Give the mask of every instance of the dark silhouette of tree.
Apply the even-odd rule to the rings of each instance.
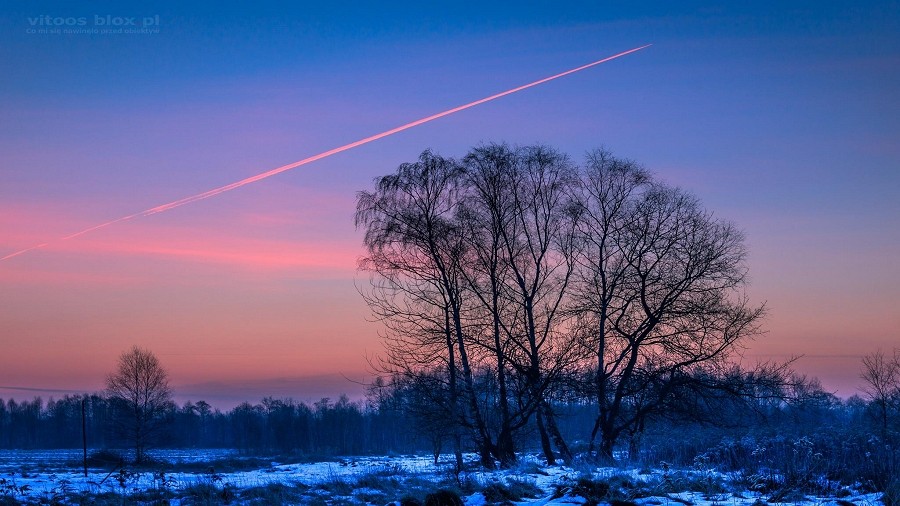
[[[565,460],[571,460],[571,453],[558,429],[552,407],[545,395],[556,379],[572,363],[574,350],[563,309],[574,268],[574,223],[569,188],[576,179],[575,168],[564,155],[542,145],[513,149],[503,145],[487,145],[475,149],[465,158],[466,182],[470,190],[461,216],[473,256],[464,265],[470,289],[481,303],[484,316],[476,315],[488,337],[479,340],[480,345],[489,350],[494,361],[499,397],[501,421],[495,454],[502,464],[511,465],[515,460],[512,444],[514,431],[522,427],[531,414],[535,417],[545,457],[549,463],[554,463],[553,443]],[[522,380],[522,403],[512,411],[508,391],[508,367]]]
[[[147,449],[156,442],[166,421],[166,415],[173,407],[171,390],[169,386],[167,374],[155,356],[149,351],[135,346],[120,356],[117,371],[108,376],[106,382],[108,395],[116,411],[114,422],[114,431],[135,449],[135,462],[140,463],[145,462]]]
[[[890,423],[900,409],[900,350],[894,350],[893,356],[886,356],[884,352],[880,350],[862,358],[863,370],[861,377],[864,382],[862,389],[873,405],[879,430],[883,438],[887,438],[891,427]]]
[[[751,306],[743,291],[746,279],[745,252],[742,235],[732,224],[715,219],[691,194],[653,180],[642,168],[602,151],[590,155],[577,192],[579,203],[579,295],[572,309],[580,318],[584,342],[594,364],[596,397],[599,409],[591,440],[592,448],[599,432],[598,456],[611,460],[613,448],[622,434],[639,437],[648,416],[662,408],[684,383],[702,376],[702,369],[724,363],[739,342],[756,333],[764,308]]]
[[[468,250],[467,268],[462,271],[469,289],[483,312],[482,325],[473,327],[472,337],[492,355],[497,388],[497,404],[499,421],[494,454],[503,467],[510,467],[516,460],[514,437],[515,431],[525,425],[533,409],[515,410],[511,384],[512,366],[507,360],[511,345],[504,317],[511,311],[512,304],[506,293],[507,262],[503,246],[503,230],[513,217],[508,191],[513,179],[514,152],[504,146],[489,146],[475,149],[466,156],[463,162],[465,183],[470,189],[458,213]]]
[[[881,491],[895,480],[900,454],[890,425],[888,440],[878,437],[878,403],[856,396],[844,401],[823,390],[817,380],[797,375],[784,364],[765,364],[749,370],[715,365],[650,380],[641,375],[637,380],[650,386],[627,397],[628,414],[655,400],[663,389],[671,389],[664,406],[649,412],[638,435],[626,429],[622,439],[632,443],[634,436],[642,441],[639,455],[644,463],[668,462],[678,466],[696,465],[697,458],[724,471],[796,473],[798,461],[816,455],[815,471],[846,484],[865,483]],[[310,406],[288,399],[265,398],[257,404],[246,403],[223,413],[201,401],[170,407],[171,426],[156,448],[239,448],[248,454],[351,455],[435,451],[434,439],[446,434],[446,370],[437,370],[418,384],[397,376],[374,386],[367,403],[324,399]],[[104,440],[103,429],[113,417],[108,398],[95,395],[0,402],[0,448],[71,448],[80,446],[81,401],[86,400],[88,440],[92,449],[115,448],[115,441]],[[587,380],[556,381],[547,397],[558,414],[560,432],[571,442],[584,437],[590,430],[598,409],[593,390],[577,390],[595,381],[592,369],[571,372]],[[489,427],[496,431],[499,426],[498,388],[494,368],[485,366],[474,373],[475,388]],[[541,451],[534,416],[526,427],[516,434],[515,446],[522,451]],[[510,378],[510,395],[514,410],[518,408],[518,396],[529,396],[524,379],[513,369]]]
[[[473,376],[474,366],[464,330],[464,281],[461,275],[464,246],[460,226],[454,221],[461,190],[461,171],[456,161],[439,157],[426,150],[417,162],[404,164],[393,174],[377,178],[375,191],[358,193],[356,225],[365,228],[365,244],[369,253],[359,266],[372,273],[372,290],[364,295],[375,316],[387,325],[387,354],[378,366],[384,373],[413,377],[441,363],[445,369],[450,413],[449,419],[458,469],[463,469],[458,426],[473,426],[483,465],[491,467],[490,449],[492,444],[474,389]]]
[[[442,453],[445,442],[452,440],[452,434],[448,433],[447,420],[451,418],[452,411],[448,405],[449,397],[443,371],[439,370],[430,374],[423,370],[414,377],[396,375],[385,381],[383,377],[378,377],[369,388],[368,396],[377,419],[386,418],[391,424],[390,432],[408,440],[415,439],[423,446],[429,446],[436,466]]]
[[[624,433],[636,445],[648,419],[686,390],[713,392],[690,382],[715,377],[739,341],[754,334],[764,308],[752,306],[743,292],[746,275],[742,234],[729,223],[714,218],[692,195],[654,180],[645,169],[600,150],[589,155],[583,167],[574,166],[565,155],[544,146],[512,147],[490,144],[473,149],[461,162],[425,151],[416,163],[401,165],[397,172],[377,179],[375,191],[359,193],[356,223],[365,229],[368,254],[360,266],[372,274],[372,290],[364,294],[376,317],[387,325],[385,372],[413,376],[445,367],[452,421],[468,430],[487,468],[497,459],[505,467],[515,462],[514,434],[533,419],[548,463],[555,460],[554,448],[566,461],[572,457],[558,424],[554,404],[586,388],[572,383],[590,370],[589,389],[598,407],[590,444],[601,457],[612,458],[613,447]],[[492,381],[475,380],[487,372]]]

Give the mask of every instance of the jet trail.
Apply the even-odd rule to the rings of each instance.
[[[653,44],[647,44],[539,80],[520,86],[426,117],[321,153],[229,184],[129,215],[88,228],[60,238],[58,241],[68,240],[108,226],[135,218],[148,216],[173,209],[183,205],[206,199],[270,177],[368,143],[470,108],[580,71],[638,51],[648,47]],[[46,242],[3,256],[0,261],[6,260],[31,251],[48,246],[52,242]]]

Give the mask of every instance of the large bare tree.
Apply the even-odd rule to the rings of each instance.
[[[457,162],[425,151],[417,162],[400,165],[396,173],[376,179],[376,191],[358,193],[356,225],[365,228],[365,239],[368,255],[359,266],[372,273],[372,290],[364,294],[375,315],[387,324],[387,355],[380,365],[384,372],[409,376],[428,372],[440,363],[446,365],[451,428],[460,425],[473,427],[476,441],[484,466],[492,466],[491,450],[493,446],[474,387],[474,366],[464,330],[465,288],[461,274],[465,245],[455,216],[462,191],[460,167]],[[457,468],[462,466],[459,438],[455,437]]]
[[[426,151],[416,163],[401,165],[396,173],[376,179],[376,190],[359,194],[356,221],[366,232],[367,257],[360,264],[372,274],[372,288],[364,294],[376,317],[385,323],[387,351],[382,363],[386,371],[414,376],[445,368],[450,425],[468,429],[486,467],[496,459],[505,467],[515,463],[515,433],[534,420],[547,461],[573,457],[556,423],[555,398],[580,383],[572,378],[592,377],[586,387],[599,407],[591,436],[591,452],[599,439],[597,454],[610,459],[622,434],[637,442],[646,420],[689,390],[703,391],[689,382],[716,376],[740,341],[755,333],[764,308],[750,304],[743,292],[746,282],[745,251],[742,234],[730,223],[714,218],[692,195],[661,183],[636,164],[600,150],[589,155],[585,164],[577,167],[565,155],[545,146],[512,147],[494,144],[477,147],[459,162]]]
[[[551,404],[547,400],[547,392],[571,360],[573,348],[564,341],[570,337],[562,309],[574,264],[573,244],[574,224],[568,189],[575,177],[574,167],[564,155],[544,146],[517,148],[493,144],[474,148],[464,160],[468,193],[460,214],[469,254],[463,272],[479,310],[473,314],[482,324],[477,343],[491,354],[498,391],[499,415],[496,456],[505,467],[515,462],[513,436],[534,414],[546,459],[551,462],[555,459],[551,439],[565,459],[571,459],[571,454],[557,427]],[[516,404],[510,400],[510,379],[519,386]]]
[[[578,293],[572,310],[580,317],[583,339],[595,363],[594,386],[599,411],[591,438],[591,448],[599,435],[599,457],[612,458],[613,448],[623,433],[638,437],[648,416],[665,406],[670,398],[703,368],[723,364],[740,341],[756,333],[764,307],[751,305],[743,292],[746,280],[745,251],[742,234],[732,224],[714,218],[691,194],[652,180],[647,172],[629,161],[619,160],[602,151],[590,155],[578,192],[580,204]]]

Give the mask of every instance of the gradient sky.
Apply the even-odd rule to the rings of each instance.
[[[900,9],[897,2],[758,2],[720,7],[698,2],[641,2],[638,8],[601,3],[526,2],[288,3],[174,2],[153,7],[142,2],[51,2],[12,0],[0,4],[0,256],[128,214],[238,180],[455,106],[650,42],[651,48],[189,206],[116,225],[0,263],[0,398],[100,390],[118,355],[135,343],[155,351],[169,372],[179,400],[203,398],[223,408],[271,394],[306,400],[363,390],[355,381],[368,378],[367,358],[380,351],[379,333],[355,287],[368,279],[355,271],[363,234],[353,228],[354,193],[427,148],[455,157],[481,142],[546,143],[577,157],[600,146],[643,163],[665,180],[694,191],[717,216],[736,222],[748,236],[752,299],[769,304],[766,331],[745,350],[746,362],[801,356],[795,366],[842,396],[856,392],[861,355],[900,344]],[[29,34],[38,16],[85,18],[88,29],[105,16],[159,18],[158,34]]]

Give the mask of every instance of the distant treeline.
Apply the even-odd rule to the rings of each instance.
[[[226,412],[214,408],[205,401],[187,402],[180,406],[173,404],[168,409],[163,429],[155,447],[184,448],[231,448],[250,453],[271,452],[292,452],[322,455],[376,453],[394,451],[413,451],[419,448],[419,441],[403,430],[402,423],[394,413],[383,412],[364,403],[351,401],[343,395],[336,401],[325,398],[310,405],[288,399],[265,398],[258,404],[244,403]],[[84,400],[88,446],[92,448],[128,448],[130,442],[120,440],[112,429],[116,414],[111,401],[102,394],[79,396],[70,395],[44,402],[39,396],[30,401],[0,400],[0,449],[17,449],[81,448],[82,443],[82,404]]]
[[[162,432],[155,448],[228,448],[251,454],[268,453],[288,453],[314,455],[349,455],[452,451],[446,424],[417,408],[418,400],[409,389],[398,388],[397,383],[387,382],[372,390],[367,401],[354,402],[343,396],[335,401],[325,398],[312,404],[268,397],[255,404],[246,402],[224,413],[203,401],[170,405]],[[631,441],[620,450],[640,451],[643,460],[691,463],[692,459],[729,438],[764,437],[788,438],[829,432],[839,438],[851,434],[888,437],[897,430],[893,415],[889,427],[882,426],[878,402],[855,397],[843,401],[812,383],[791,402],[761,399],[754,402],[729,402],[716,405],[715,417],[692,418],[692,413],[671,411],[670,416],[654,418],[645,428],[640,441]],[[91,449],[128,448],[128,441],[119,441],[112,430],[114,410],[108,398],[98,394],[44,400],[38,397],[30,401],[0,400],[0,449],[80,448],[82,443],[82,405],[84,401],[88,445]],[[590,435],[586,431],[598,407],[589,401],[570,398],[553,405],[559,416],[561,429],[578,451]],[[522,430],[517,443],[523,449],[537,450],[536,426]]]

